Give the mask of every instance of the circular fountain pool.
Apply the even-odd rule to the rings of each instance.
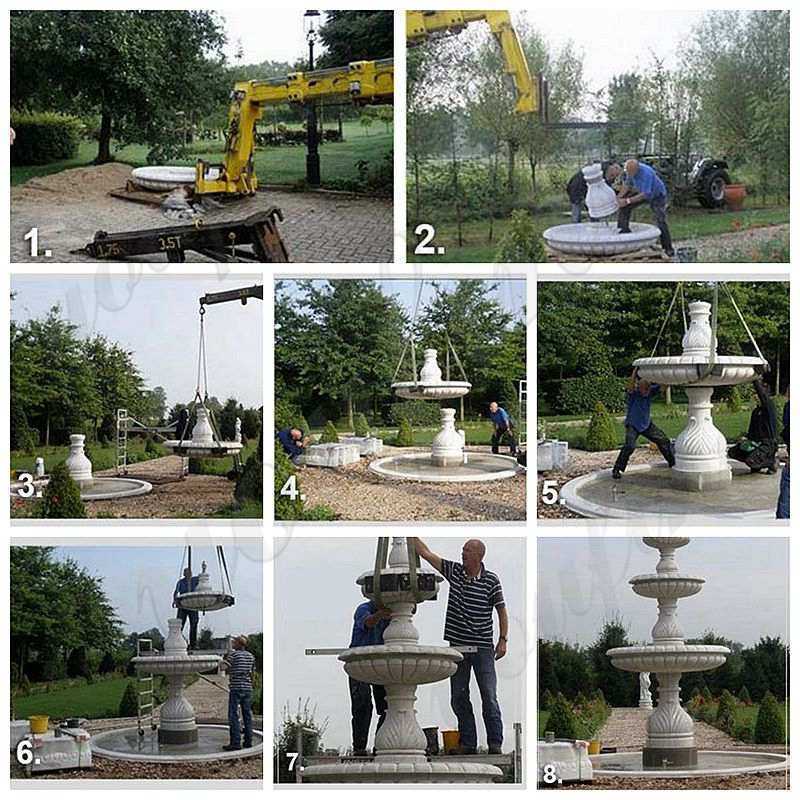
[[[446,466],[440,466],[434,463],[433,456],[431,452],[417,452],[378,459],[370,463],[369,469],[384,477],[397,479],[414,480],[429,482],[476,482],[498,480],[513,477],[519,470],[516,459],[512,457],[487,453],[466,452],[466,461]]]
[[[239,759],[263,753],[263,732],[253,731],[253,747],[234,751],[226,751],[221,748],[229,743],[229,730],[227,725],[197,725],[198,739],[190,744],[179,745],[159,743],[157,731],[146,731],[141,735],[136,727],[113,730],[97,734],[92,737],[92,751],[94,755],[111,759],[133,761],[167,763],[184,763],[217,760]]]
[[[546,229],[542,235],[550,249],[560,253],[593,256],[610,256],[630,253],[653,245],[658,241],[660,234],[658,227],[649,224],[632,222],[630,226],[632,232],[625,234],[619,233],[615,222],[603,222],[576,223],[554,226]]]
[[[665,779],[686,778],[709,776],[719,776],[784,771],[788,770],[789,762],[788,756],[774,753],[741,751],[697,751],[697,766],[678,769],[644,769],[641,752],[610,753],[590,756],[594,777],[611,777],[616,776],[630,778]]]

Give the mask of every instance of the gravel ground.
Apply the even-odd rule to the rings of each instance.
[[[88,256],[69,253],[86,245],[98,230],[113,232],[150,229],[179,224],[165,218],[158,207],[111,197],[107,192],[125,187],[131,169],[128,165],[112,163],[100,166],[83,167],[33,179],[11,189],[11,261],[17,262],[31,261],[29,244],[23,237],[31,227],[39,227],[39,250],[51,249],[53,262],[91,262]],[[279,228],[293,262],[391,262],[393,255],[393,206],[391,200],[320,192],[294,192],[270,189],[206,214],[202,217],[206,223],[245,217],[273,206],[281,208],[285,217]],[[210,259],[196,252],[187,252],[186,261],[207,263]],[[134,260],[166,262],[162,255],[152,255]],[[47,263],[42,255],[38,262]]]
[[[597,777],[592,783],[564,785],[561,789],[662,789],[788,789],[788,775],[780,772],[759,774],[719,777],[703,777],[684,779],[660,779],[652,780],[617,777]],[[604,745],[617,747],[621,751],[639,750],[646,737],[645,725],[649,713],[635,708],[615,708],[598,735]],[[695,721],[695,737],[699,749],[761,751],[777,753],[784,753],[784,747],[773,745],[755,745],[734,740],[723,732],[703,722]]]
[[[299,482],[308,506],[323,504],[332,508],[339,519],[354,521],[403,521],[412,520],[439,521],[499,521],[526,520],[525,495],[526,478],[524,473],[509,479],[479,483],[436,483],[386,479],[368,471],[368,464],[371,459],[362,459],[359,463],[336,469],[308,467],[298,470]],[[472,449],[490,453],[489,447]],[[391,454],[392,448],[384,448],[384,455]],[[415,452],[408,448],[402,448],[403,453]]]
[[[789,233],[789,223],[753,228],[746,230],[680,241],[676,243],[676,247],[693,247],[698,249],[697,262],[759,261],[764,257],[756,248],[775,239],[781,239],[788,243]]]

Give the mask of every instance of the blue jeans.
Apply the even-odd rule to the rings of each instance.
[[[572,223],[580,223],[581,221],[583,204],[571,202],[571,219]]]
[[[789,466],[785,465],[782,470],[780,485],[780,489],[776,514],[777,519],[790,519],[790,477]]]
[[[252,690],[231,689],[229,694],[228,717],[230,732],[230,744],[235,747],[242,747],[242,737],[239,718],[239,706],[241,708],[244,731],[244,741],[243,746],[247,748],[252,747],[252,739],[253,725],[251,708],[252,696]]]
[[[477,748],[477,735],[476,724],[470,697],[470,674],[474,671],[481,697],[482,713],[489,746],[501,746],[503,739],[503,729],[501,713],[496,693],[497,685],[494,652],[493,648],[479,648],[476,653],[465,653],[454,675],[450,677],[451,687],[451,706],[457,718],[461,746],[468,749]]]

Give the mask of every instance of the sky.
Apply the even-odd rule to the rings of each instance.
[[[81,336],[100,334],[130,350],[148,388],[164,387],[169,405],[193,400],[196,384],[199,335],[199,298],[207,293],[249,286],[257,281],[253,276],[220,275],[172,277],[165,275],[142,275],[140,266],[132,267],[128,276],[110,275],[101,267],[95,275],[65,277],[50,275],[31,277],[12,276],[12,291],[16,295],[11,305],[12,318],[17,321],[44,317],[52,306],[60,304],[63,317],[77,325]],[[216,396],[223,402],[233,395],[246,407],[259,407],[262,403],[262,345],[263,303],[253,298],[243,307],[238,300],[209,307],[205,319],[209,395]]]
[[[124,633],[141,632],[157,626],[163,635],[167,634],[167,620],[176,614],[172,606],[172,594],[185,564],[185,549],[183,545],[172,544],[161,546],[98,546],[58,547],[54,553],[61,560],[71,558],[93,575],[103,577],[103,589],[123,623]],[[199,630],[209,627],[216,636],[263,631],[262,613],[263,605],[263,549],[260,541],[241,540],[225,546],[224,551],[236,603],[233,607],[200,615]],[[193,573],[199,575],[201,562],[207,559],[212,588],[222,588],[214,544],[198,544],[193,546]]]
[[[497,288],[487,294],[495,298],[506,311],[513,314],[516,319],[524,319],[524,308],[526,301],[526,280],[506,280],[500,279],[483,281],[487,288],[497,283]],[[410,318],[416,305],[420,282],[415,280],[378,280],[378,285],[383,293],[396,296],[398,300]],[[421,308],[434,297],[435,291],[430,281],[426,281],[423,287],[421,302]],[[446,280],[436,280],[439,284],[449,291],[454,289],[458,281]],[[296,282],[292,281],[281,281],[290,293],[295,293]]]
[[[303,23],[304,7],[274,9],[265,5],[258,9],[243,9],[223,10],[219,13],[224,18],[228,41],[224,51],[230,61],[235,63],[235,54],[240,44],[243,51],[242,63],[249,64],[259,63],[265,60],[295,62],[298,58],[307,58],[308,50]],[[314,54],[323,52],[322,44],[318,41]]]
[[[655,572],[659,552],[643,544],[640,539],[594,536],[590,538],[539,538],[537,555],[538,571],[538,633],[540,637],[587,645],[594,641],[605,620],[620,614],[629,629],[629,640],[636,642],[651,642],[650,632],[657,619],[657,602],[637,596],[627,582],[632,576]],[[692,539],[689,544],[677,550],[676,560],[682,573],[704,578],[706,582],[699,594],[679,600],[678,617],[686,638],[696,638],[709,630],[746,646],[754,644],[763,636],[778,636],[788,642],[788,538],[747,538],[708,537]]]
[[[305,648],[346,647],[349,643],[354,609],[365,600],[355,582],[362,573],[373,570],[377,543],[376,538],[296,538],[275,540],[275,657],[275,718],[280,720],[285,703],[296,709],[298,698],[311,698],[311,706],[316,705],[316,720],[330,720],[323,741],[323,747],[344,748],[351,746],[350,707],[347,676],[336,656],[305,656]],[[487,549],[484,565],[500,577],[510,618],[508,655],[497,663],[498,692],[507,743],[513,743],[513,722],[524,721],[524,691],[527,656],[525,638],[525,540],[521,538],[491,538],[484,539]],[[449,704],[449,681],[418,687],[416,710],[421,727],[436,725],[445,730],[458,726]],[[413,620],[420,633],[420,644],[441,645],[448,590],[445,582],[441,583],[438,600],[422,603]],[[438,555],[460,561],[461,546],[467,537],[425,537],[426,544]],[[471,691],[481,745],[486,745],[485,732],[480,715],[480,697],[473,677]],[[376,722],[373,717],[370,744]],[[495,641],[498,634],[495,614]]]

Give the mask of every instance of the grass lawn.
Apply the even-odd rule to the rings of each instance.
[[[723,434],[730,443],[747,431],[752,409],[745,408],[737,412],[731,412],[724,406],[716,406],[713,415],[715,425]],[[569,442],[570,446],[581,448],[588,430],[588,423],[577,425],[559,425],[558,421],[566,421],[577,417],[539,417],[540,421],[546,423],[546,436]],[[654,405],[652,411],[652,419],[670,438],[674,438],[686,427],[686,405],[674,404],[669,411],[664,405]],[[615,426],[617,435],[617,445],[621,446],[624,440],[624,428],[622,422],[618,421]],[[778,419],[781,419],[781,407],[778,403]],[[585,414],[583,419],[589,419]]]
[[[44,458],[46,470],[50,471],[54,465],[65,462],[69,452],[69,446],[36,447],[34,454],[27,454],[20,451],[11,451],[11,470],[16,471],[25,471],[32,472],[34,465],[35,457],[39,456]],[[103,446],[97,443],[88,443],[86,448],[95,472],[116,467],[116,444],[110,444]],[[148,460],[168,454],[167,450],[157,445],[158,453],[153,455],[146,453],[144,449],[144,440],[138,437],[131,437],[128,442],[128,452],[129,464]]]
[[[752,738],[759,709],[759,704],[746,705],[737,703],[735,711],[735,718],[734,733],[745,725],[750,731],[749,738],[742,739],[742,741],[752,741]],[[786,730],[787,740],[789,735],[788,729],[786,729],[787,709],[787,705],[785,701],[779,704],[784,724]],[[715,718],[719,704],[715,702],[704,706],[703,709],[710,709],[711,718]],[[695,718],[703,718],[699,716]]]
[[[465,430],[467,445],[490,445],[494,428],[491,422],[485,421],[459,423],[457,419],[456,428]],[[431,446],[434,436],[440,431],[440,426],[432,427],[413,427],[413,438],[414,446]],[[370,428],[371,435],[383,439],[385,444],[391,445],[398,432],[398,427]],[[323,432],[323,428],[311,428],[311,434],[318,435]]]
[[[758,207],[754,205],[738,213],[720,212],[711,212],[695,207],[670,209],[669,222],[672,237],[676,241],[789,222],[789,205]],[[417,256],[412,254],[418,238],[413,235],[413,228],[409,228],[407,235],[409,261],[430,262],[493,262],[499,241],[509,226],[510,218],[495,220],[492,243],[487,242],[488,222],[483,220],[465,222],[462,226],[462,247],[457,246],[457,227],[454,221],[436,221],[434,214],[430,220],[437,230],[433,244],[447,248],[445,254],[438,256]],[[569,222],[569,217],[562,211],[533,212],[536,225],[541,229]],[[652,222],[652,216],[646,208],[638,211],[634,219],[643,222]]]
[[[73,716],[84,717],[88,719],[106,718],[118,716],[119,703],[130,678],[120,677],[107,680],[98,680],[94,683],[62,689],[47,693],[16,697],[14,702],[16,718],[23,719],[34,714],[46,714],[53,718],[60,719]]]
[[[335,185],[341,181],[356,181],[359,177],[357,161],[368,161],[374,170],[393,148],[393,134],[390,129],[387,133],[383,125],[374,124],[372,131],[366,134],[357,122],[345,122],[343,126],[345,140],[341,142],[327,142],[320,146],[321,169],[323,185]],[[302,146],[260,147],[255,154],[256,171],[262,184],[295,184],[304,182],[306,149]],[[12,166],[11,185],[18,185],[34,177],[55,173],[67,169],[91,165],[97,153],[97,142],[84,140],[80,145],[78,155],[73,159],[34,166]],[[168,162],[175,165],[194,165],[198,157],[217,164],[223,159],[223,143],[218,141],[196,142],[188,159]],[[131,145],[113,152],[115,160],[135,166],[145,166],[149,147],[142,145]]]

